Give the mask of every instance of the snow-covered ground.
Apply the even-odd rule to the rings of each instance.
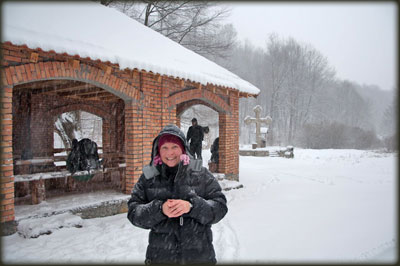
[[[240,181],[245,187],[224,192],[228,200],[229,211],[225,218],[219,223],[213,226],[214,243],[219,263],[305,263],[309,262],[330,263],[358,262],[393,263],[397,261],[397,155],[370,151],[348,150],[322,150],[294,149],[295,159],[290,159],[275,157],[240,157]],[[80,217],[65,213],[46,223],[52,233],[34,238],[24,238],[18,234],[2,238],[2,261],[6,263],[143,263],[147,244],[148,231],[133,227],[123,214],[102,218],[80,220]],[[20,222],[20,231],[29,229],[29,223]],[[210,156],[209,151],[202,151],[206,161]]]

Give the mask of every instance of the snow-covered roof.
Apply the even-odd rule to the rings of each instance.
[[[255,86],[222,67],[200,55],[195,53],[116,10],[93,2],[21,2],[3,2],[2,13],[2,42],[10,42],[16,45],[25,45],[33,49],[40,48],[45,51],[53,50],[58,53],[66,53],[72,55],[78,55],[83,58],[89,57],[93,60],[109,61],[118,64],[121,69],[137,69],[188,80],[205,84],[210,83],[215,85],[233,88],[245,93],[258,94],[259,90]]]

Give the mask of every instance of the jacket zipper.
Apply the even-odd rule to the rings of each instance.
[[[174,186],[175,188],[175,184],[177,180],[178,176],[178,175],[182,174],[179,172],[183,169],[180,168],[182,168],[182,164],[180,161],[178,168],[178,170],[174,179]],[[183,218],[184,217],[180,216],[179,220],[179,224],[182,228],[183,224]],[[177,188],[178,192],[177,190],[177,194],[179,194],[179,188]]]
[[[178,180],[180,173],[181,175],[182,168],[183,166],[181,162],[180,161],[178,168],[178,170],[175,176],[173,184],[174,192],[175,195],[178,196],[180,191],[179,192],[179,188],[176,184],[176,183]],[[181,234],[181,230],[182,229],[178,228],[178,232],[180,240],[179,247],[179,251],[181,255],[181,257],[179,263],[180,264],[186,264],[185,261],[182,256],[182,243]],[[184,223],[184,221],[183,216],[180,216],[179,219],[179,227],[182,227]]]

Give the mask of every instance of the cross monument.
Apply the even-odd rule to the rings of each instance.
[[[249,117],[251,116],[246,116],[244,120],[245,124],[250,125],[251,123],[255,123],[256,125],[256,135],[257,147],[261,147],[261,135],[260,128],[263,123],[267,125],[268,125],[272,122],[272,118],[269,116],[264,117],[266,118],[261,118],[260,115],[262,108],[260,105],[258,105],[254,107],[253,110],[255,112],[256,116],[255,118]]]

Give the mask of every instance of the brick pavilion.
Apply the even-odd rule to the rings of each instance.
[[[46,2],[46,8],[37,4],[21,5],[17,2],[3,7],[4,15],[1,68],[1,225],[5,227],[15,226],[14,208],[17,184],[25,182],[29,187],[33,203],[38,203],[45,198],[44,194],[52,175],[58,180],[57,172],[63,171],[55,165],[54,132],[55,118],[62,113],[80,110],[102,117],[102,155],[108,175],[105,179],[117,178],[122,193],[129,194],[142,172],[142,167],[150,161],[152,140],[164,126],[171,123],[180,126],[180,115],[192,105],[203,104],[219,113],[220,158],[218,168],[228,179],[239,180],[239,97],[257,96],[258,89],[230,72],[160,35],[115,10],[93,3],[70,2],[68,8]],[[104,39],[104,43],[111,42],[113,38],[123,38],[116,43],[122,45],[114,58],[110,47],[101,47],[102,42],[91,39],[76,39],[75,32],[81,33],[86,31],[88,36]],[[115,25],[109,23],[125,23],[132,27],[130,33],[140,44],[132,42],[131,51],[128,45],[131,41],[124,32],[119,35]],[[153,44],[152,39],[160,47],[146,54]],[[66,25],[74,28],[74,23],[80,23],[70,35]],[[60,7],[66,15],[54,12]],[[113,18],[108,20],[101,19],[106,15]],[[96,34],[96,24],[102,34]],[[125,59],[124,48],[129,51]],[[85,20],[91,20],[86,28]],[[42,174],[47,172],[50,177]]]

